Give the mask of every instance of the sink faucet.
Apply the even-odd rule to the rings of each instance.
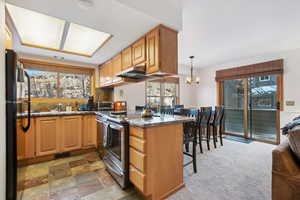
[[[59,103],[57,107],[57,111],[60,112],[62,112],[63,108],[63,104],[61,103]]]

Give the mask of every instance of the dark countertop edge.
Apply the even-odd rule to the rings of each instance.
[[[42,117],[59,116],[64,116],[81,115],[91,115],[96,114],[96,111],[75,111],[71,112],[52,112],[54,113],[48,112],[44,112],[34,113],[36,112],[31,113],[31,117]],[[21,114],[17,114],[17,118],[25,118],[27,117],[27,113],[23,113]]]

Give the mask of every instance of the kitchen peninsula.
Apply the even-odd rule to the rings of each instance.
[[[157,200],[163,199],[175,192],[184,186],[183,177],[183,155],[182,151],[183,137],[183,123],[186,122],[191,121],[191,118],[181,116],[160,114],[155,115],[151,118],[142,118],[139,113],[129,113],[122,115],[112,115],[108,112],[98,112],[97,115],[116,124],[127,124],[127,131],[122,132],[128,137],[124,137],[120,140],[128,140],[126,150],[129,151],[129,157],[127,161],[121,160],[122,164],[128,167],[123,170],[129,177],[130,182],[148,199]],[[126,159],[126,156],[120,156],[121,159]],[[113,146],[114,151],[116,152]]]

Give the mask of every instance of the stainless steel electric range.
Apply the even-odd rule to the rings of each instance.
[[[117,182],[123,189],[127,188],[129,185],[129,125],[126,120],[122,119],[122,115],[118,115],[110,114],[113,112],[99,112],[96,117],[97,123],[98,135],[98,139],[100,136],[98,147],[99,145],[99,150],[100,156],[103,160],[105,164],[107,170]],[[116,113],[119,114],[125,114],[123,113]]]

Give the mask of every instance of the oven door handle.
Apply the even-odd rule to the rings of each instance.
[[[111,123],[110,126],[111,129],[113,129],[121,131],[123,128],[123,126],[115,125]]]
[[[121,176],[125,175],[123,173],[115,169],[110,165],[109,161],[107,161],[106,163],[105,161],[106,166],[109,170],[113,172],[117,175],[121,177]],[[105,160],[107,160],[106,158]]]

